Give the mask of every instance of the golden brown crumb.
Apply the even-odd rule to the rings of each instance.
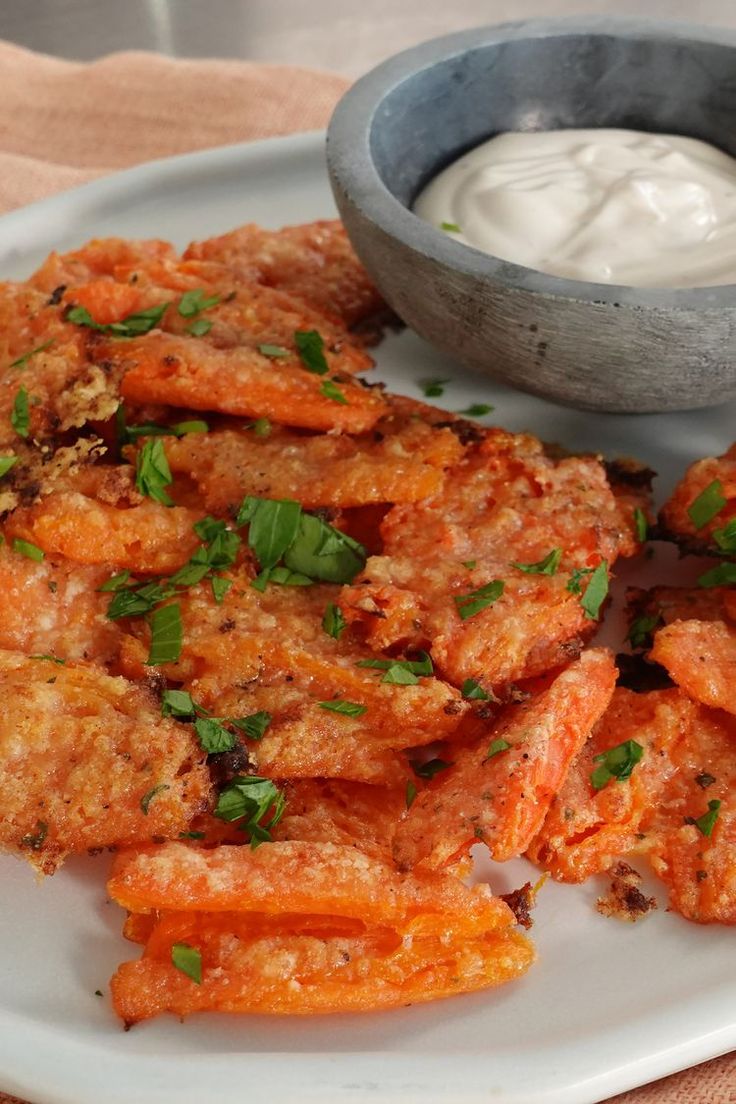
[[[658,907],[655,898],[644,896],[639,887],[643,879],[638,872],[625,862],[619,861],[609,869],[611,884],[609,892],[597,900],[597,909],[602,915],[627,921],[635,922]]]

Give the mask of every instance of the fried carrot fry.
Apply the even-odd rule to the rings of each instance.
[[[50,295],[63,285],[64,289],[87,283],[96,278],[113,275],[116,267],[122,265],[133,266],[176,258],[175,250],[169,243],[154,239],[137,241],[112,237],[101,239],[92,239],[79,249],[62,254],[52,252],[43,264],[29,279],[28,284]]]
[[[678,543],[685,551],[729,557],[734,555],[733,550],[720,534],[736,516],[736,446],[732,446],[722,457],[704,459],[692,464],[661,510],[659,516],[660,530],[664,536]]]
[[[732,714],[736,714],[736,628],[721,621],[682,620],[673,622],[655,633],[653,646],[649,654],[651,659],[664,667],[675,683],[683,689],[688,696],[708,706],[723,709]]]

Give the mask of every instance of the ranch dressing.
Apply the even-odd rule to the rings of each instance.
[[[690,138],[617,129],[573,129],[541,132],[503,133],[465,154],[435,177],[417,198],[414,212],[461,242],[499,257],[546,273],[580,280],[645,287],[691,287],[736,283],[736,160],[705,142]]]

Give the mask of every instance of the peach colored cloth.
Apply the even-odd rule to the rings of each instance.
[[[144,52],[114,54],[88,65],[41,56],[0,41],[0,212],[19,206],[102,175],[147,160],[208,147],[323,127],[348,81],[341,76],[292,67],[227,61],[173,60]],[[736,1055],[730,1055],[615,1098],[610,1104],[736,1104]],[[20,1104],[14,1099],[0,1093],[0,1104]]]

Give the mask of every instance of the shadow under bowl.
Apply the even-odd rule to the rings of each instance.
[[[427,42],[392,58],[361,79],[339,102],[328,129],[327,160],[335,199],[356,252],[392,308],[415,331],[458,362],[528,392],[581,409],[640,413],[705,407],[736,397],[736,285],[689,289],[654,289],[591,283],[543,274],[467,247],[414,215],[410,207],[425,184],[449,163],[496,132],[615,127],[699,137],[736,156],[736,34],[716,28],[611,18],[579,18],[568,20],[535,20],[467,31]]]

